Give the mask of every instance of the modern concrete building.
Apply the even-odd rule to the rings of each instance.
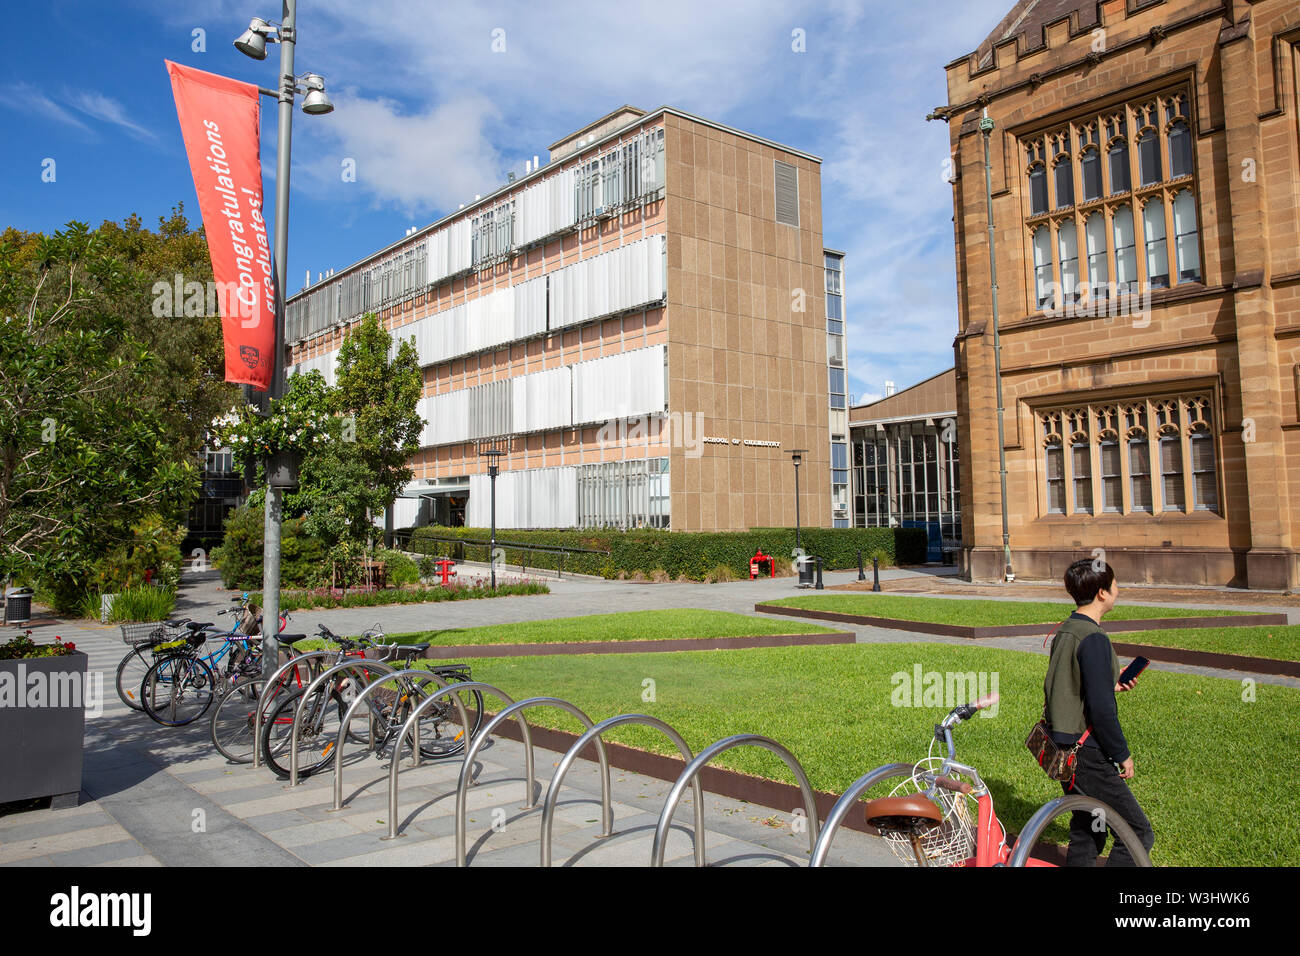
[[[928,534],[928,561],[952,561],[962,541],[960,456],[958,451],[955,370],[949,369],[900,391],[892,392],[892,383],[887,383],[887,396],[874,402],[853,406],[849,411],[853,468],[853,515],[855,527],[885,527],[924,528]]]
[[[819,158],[667,107],[648,112],[625,106],[551,145],[549,163],[528,166],[500,188],[289,299],[286,331],[296,369],[318,368],[330,379],[342,336],[364,313],[375,312],[396,337],[415,340],[425,377],[423,448],[411,462],[416,475],[395,513],[395,526],[434,522],[486,526],[490,517],[485,443],[505,450],[496,487],[499,527],[661,527],[686,530],[738,529],[795,523],[795,475],[784,449],[807,448],[801,484],[801,515],[805,524],[831,525],[831,435],[847,436],[846,424],[832,425],[833,407],[843,416],[843,329],[827,327],[828,270],[842,271],[841,256],[822,247]]]
[[[1011,558],[1018,576],[1058,578],[1071,560],[1102,551],[1124,580],[1287,588],[1300,584],[1300,482],[1287,475],[1300,458],[1300,133],[1297,122],[1297,71],[1300,66],[1300,6],[1293,0],[1021,0],[975,52],[947,64],[948,102],[935,113],[948,121],[953,159],[959,330],[955,343],[958,442],[964,458],[961,521],[964,567],[975,580],[999,579],[1003,566],[989,233],[982,118],[991,119],[992,207],[998,288]]]

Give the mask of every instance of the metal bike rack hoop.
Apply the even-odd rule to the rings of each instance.
[[[404,677],[421,677],[427,682],[432,682],[444,687],[444,682],[426,669],[413,668],[394,672],[384,675],[383,680],[372,681],[354,698],[345,714],[336,739],[334,767],[334,803],[331,809],[335,811],[342,809],[342,798],[343,746],[352,720],[359,707],[370,693],[392,680]],[[397,763],[400,758],[400,745],[403,738],[399,736],[392,760]],[[374,747],[376,732],[372,721],[369,746]],[[415,745],[418,753],[418,737]]]
[[[787,748],[767,737],[755,734],[738,734],[717,741],[706,748],[688,764],[671,789],[659,818],[653,843],[651,865],[661,868],[668,833],[673,815],[687,784],[715,757],[726,751],[739,746],[756,746],[770,751],[782,759],[795,775],[804,800],[809,829],[810,851],[814,849],[818,833],[817,814],[814,795],[803,768]],[[697,855],[697,866],[703,858],[704,830],[696,833],[696,843],[701,846]]]
[[[549,706],[563,710],[575,717],[589,730],[594,726],[590,718],[572,703],[556,697],[533,697],[511,704],[493,717],[468,746],[458,782],[456,812],[457,866],[467,866],[466,851],[466,817],[465,796],[473,760],[481,746],[498,724],[517,713],[522,723],[522,711],[530,707]],[[609,765],[603,741],[598,736],[595,740],[600,766],[602,790],[602,836],[610,836],[612,829],[612,810],[610,798]],[[528,772],[527,791],[525,808],[533,808],[533,755],[530,741],[526,757]]]
[[[295,711],[291,730],[290,777],[289,787],[296,787],[298,783],[298,753],[297,748],[300,720],[306,704],[315,690],[324,684],[324,682],[336,674],[344,671],[357,669],[378,671],[378,676],[385,676],[393,673],[393,668],[381,662],[363,658],[355,658],[340,663],[326,670],[312,681],[303,692]],[[373,679],[366,684],[374,683]]]
[[[547,867],[551,866],[552,835],[554,815],[564,777],[583,749],[594,740],[601,738],[606,731],[622,724],[640,724],[654,727],[662,731],[678,749],[688,765],[693,758],[692,752],[681,736],[668,724],[656,718],[642,714],[622,714],[603,720],[584,733],[569,749],[560,762],[548,788],[543,805],[540,866]],[[703,790],[697,776],[692,780],[695,810],[695,829],[698,834],[703,831]],[[704,852],[702,842],[695,841],[696,865],[704,866]]]
[[[292,668],[308,660],[332,656],[335,652],[331,650],[319,650],[305,653],[292,658],[274,672],[270,680],[264,683],[263,689],[258,699],[254,725],[254,743],[253,747],[254,757],[252,765],[255,768],[262,766],[261,755],[261,734],[263,722],[262,715],[268,701],[268,695],[270,688],[275,686],[279,679]]]
[[[1044,805],[1029,819],[1020,833],[1007,863],[1009,867],[1024,867],[1040,835],[1053,820],[1067,812],[1101,809],[1107,826],[1114,832],[1116,840],[1124,843],[1137,866],[1144,867],[1152,866],[1148,853],[1135,832],[1125,819],[1107,804],[1097,799],[1080,794],[1061,796]]]
[[[822,867],[832,842],[844,819],[865,791],[882,780],[898,776],[910,776],[915,770],[914,764],[896,763],[878,767],[857,779],[836,802],[826,820],[815,844],[809,867]]]
[[[457,692],[464,690],[478,690],[501,699],[509,706],[515,703],[513,699],[498,688],[486,683],[469,681],[447,684],[421,702],[407,720],[398,738],[397,748],[409,733],[413,733],[414,745],[418,753],[418,721],[423,712],[442,696],[449,694],[459,710],[463,727],[468,727],[469,721],[465,706]],[[389,829],[385,841],[398,838],[398,796],[397,784],[400,767],[398,760],[392,760],[389,770]],[[532,751],[531,737],[528,727],[520,713],[516,718],[521,727],[521,734],[530,758]],[[532,791],[533,769],[530,760],[528,767],[528,785],[530,795]],[[466,739],[467,750],[470,741]]]

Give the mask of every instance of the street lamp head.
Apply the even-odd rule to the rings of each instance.
[[[326,93],[322,90],[311,90],[305,96],[302,108],[304,113],[311,115],[324,115],[333,111],[334,107]]]
[[[267,21],[255,17],[251,19],[248,29],[234,42],[234,46],[241,52],[250,57],[257,60],[265,60],[267,56],[266,44],[271,28]]]
[[[807,449],[793,449],[789,451],[794,465],[797,469],[802,461],[802,455]]]

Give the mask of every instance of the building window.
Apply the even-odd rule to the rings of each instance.
[[[845,369],[836,367],[829,367],[830,407],[834,409],[846,409]]]
[[[1109,278],[1109,269],[1107,259],[1106,224],[1104,212],[1096,211],[1088,217],[1085,228],[1085,236],[1088,261],[1088,286],[1090,290],[1090,298],[1104,298],[1107,294]]]
[[[1040,464],[1045,488],[1045,514],[1187,514],[1197,511],[1219,512],[1216,451],[1209,394],[1131,400],[1124,403],[1081,406],[1037,412],[1044,455]],[[1153,499],[1158,487],[1159,503]],[[1100,481],[1094,482],[1094,469]]]
[[[1088,286],[1094,295],[1112,280],[1124,293],[1137,294],[1140,280],[1150,288],[1166,288],[1183,282],[1202,282],[1195,185],[1187,182],[1195,176],[1188,90],[1168,91],[1139,104],[1125,104],[1106,113],[1090,115],[1024,142],[1029,195],[1026,235],[1035,266],[1032,293],[1039,310],[1047,310],[1054,300],[1046,294],[1053,277],[1058,277],[1068,301],[1080,276],[1078,238],[1086,245]],[[1073,161],[1068,151],[1072,141],[1077,143],[1082,203],[1104,203],[1081,213],[1075,206]],[[1041,217],[1053,209],[1056,243],[1043,233]],[[1141,205],[1134,207],[1131,192],[1134,160],[1141,189]],[[1162,139],[1167,145],[1169,157],[1167,168],[1162,155]],[[1047,168],[1052,170],[1049,196]]]
[[[1090,147],[1084,151],[1081,164],[1083,201],[1088,202],[1100,199],[1102,195],[1102,177],[1100,153],[1096,147]]]
[[[1148,200],[1143,208],[1143,228],[1146,246],[1147,281],[1151,288],[1169,288],[1169,272],[1164,204],[1158,196]]]
[[[1079,280],[1078,245],[1075,223],[1071,220],[1061,224],[1058,233],[1058,247],[1061,272],[1061,285],[1063,298],[1066,303],[1074,303],[1078,298]]]
[[[1031,208],[1031,215],[1040,215],[1046,213],[1048,209],[1047,186],[1047,176],[1045,167],[1040,162],[1030,169],[1029,173]]]
[[[1033,234],[1033,245],[1037,303],[1040,310],[1051,307],[1053,303],[1052,287],[1053,277],[1052,272],[1053,266],[1050,228],[1044,225],[1038,227]]]
[[[1182,190],[1173,199],[1173,213],[1175,236],[1175,245],[1179,282],[1189,281],[1194,282],[1201,282],[1196,208],[1194,198],[1190,190]]]

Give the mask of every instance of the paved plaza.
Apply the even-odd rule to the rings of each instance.
[[[398,840],[383,840],[388,828],[388,762],[359,749],[346,757],[343,810],[331,811],[333,775],[324,772],[292,790],[268,770],[230,764],[211,747],[206,718],[184,728],[163,728],[123,706],[113,690],[113,673],[124,651],[117,626],[39,621],[33,628],[36,640],[69,639],[90,656],[90,671],[104,674],[103,714],[86,721],[84,786],[79,807],[12,811],[0,816],[0,864],[10,866],[455,865],[454,807],[459,760],[404,766],[400,775]],[[792,578],[713,584],[643,584],[549,575],[551,595],[294,613],[289,632],[312,634],[318,621],[341,633],[355,633],[380,619],[389,633],[632,610],[693,606],[752,614],[755,602],[799,593]],[[595,762],[578,760],[566,779],[554,823],[554,865],[647,865],[658,816],[670,784],[617,768],[611,771],[614,835],[600,838],[599,776]],[[479,755],[479,784],[469,789],[467,854],[471,865],[538,865],[541,800],[560,754],[537,747],[535,808],[526,808],[523,745],[502,739],[491,741]],[[806,866],[810,841],[793,807],[762,807],[707,793],[705,803],[708,862],[721,865]],[[186,576],[176,614],[214,622],[231,597],[212,574]],[[856,831],[841,830],[828,861],[830,865],[897,865],[881,842]],[[688,790],[677,812],[664,857],[669,865],[692,865],[692,797]],[[862,642],[929,641],[968,643],[965,639],[842,624]],[[1041,637],[982,640],[981,644],[1043,652]],[[1156,662],[1152,667],[1240,679],[1240,673]],[[826,574],[827,586],[856,580],[856,572]],[[1262,595],[1259,610],[1280,610],[1296,622],[1300,609],[1270,607]],[[1295,679],[1254,675],[1260,682],[1300,686]],[[1044,586],[1044,600],[1060,600],[1059,589]],[[887,570],[885,581],[919,573]],[[1208,592],[1203,607],[1217,606]]]

